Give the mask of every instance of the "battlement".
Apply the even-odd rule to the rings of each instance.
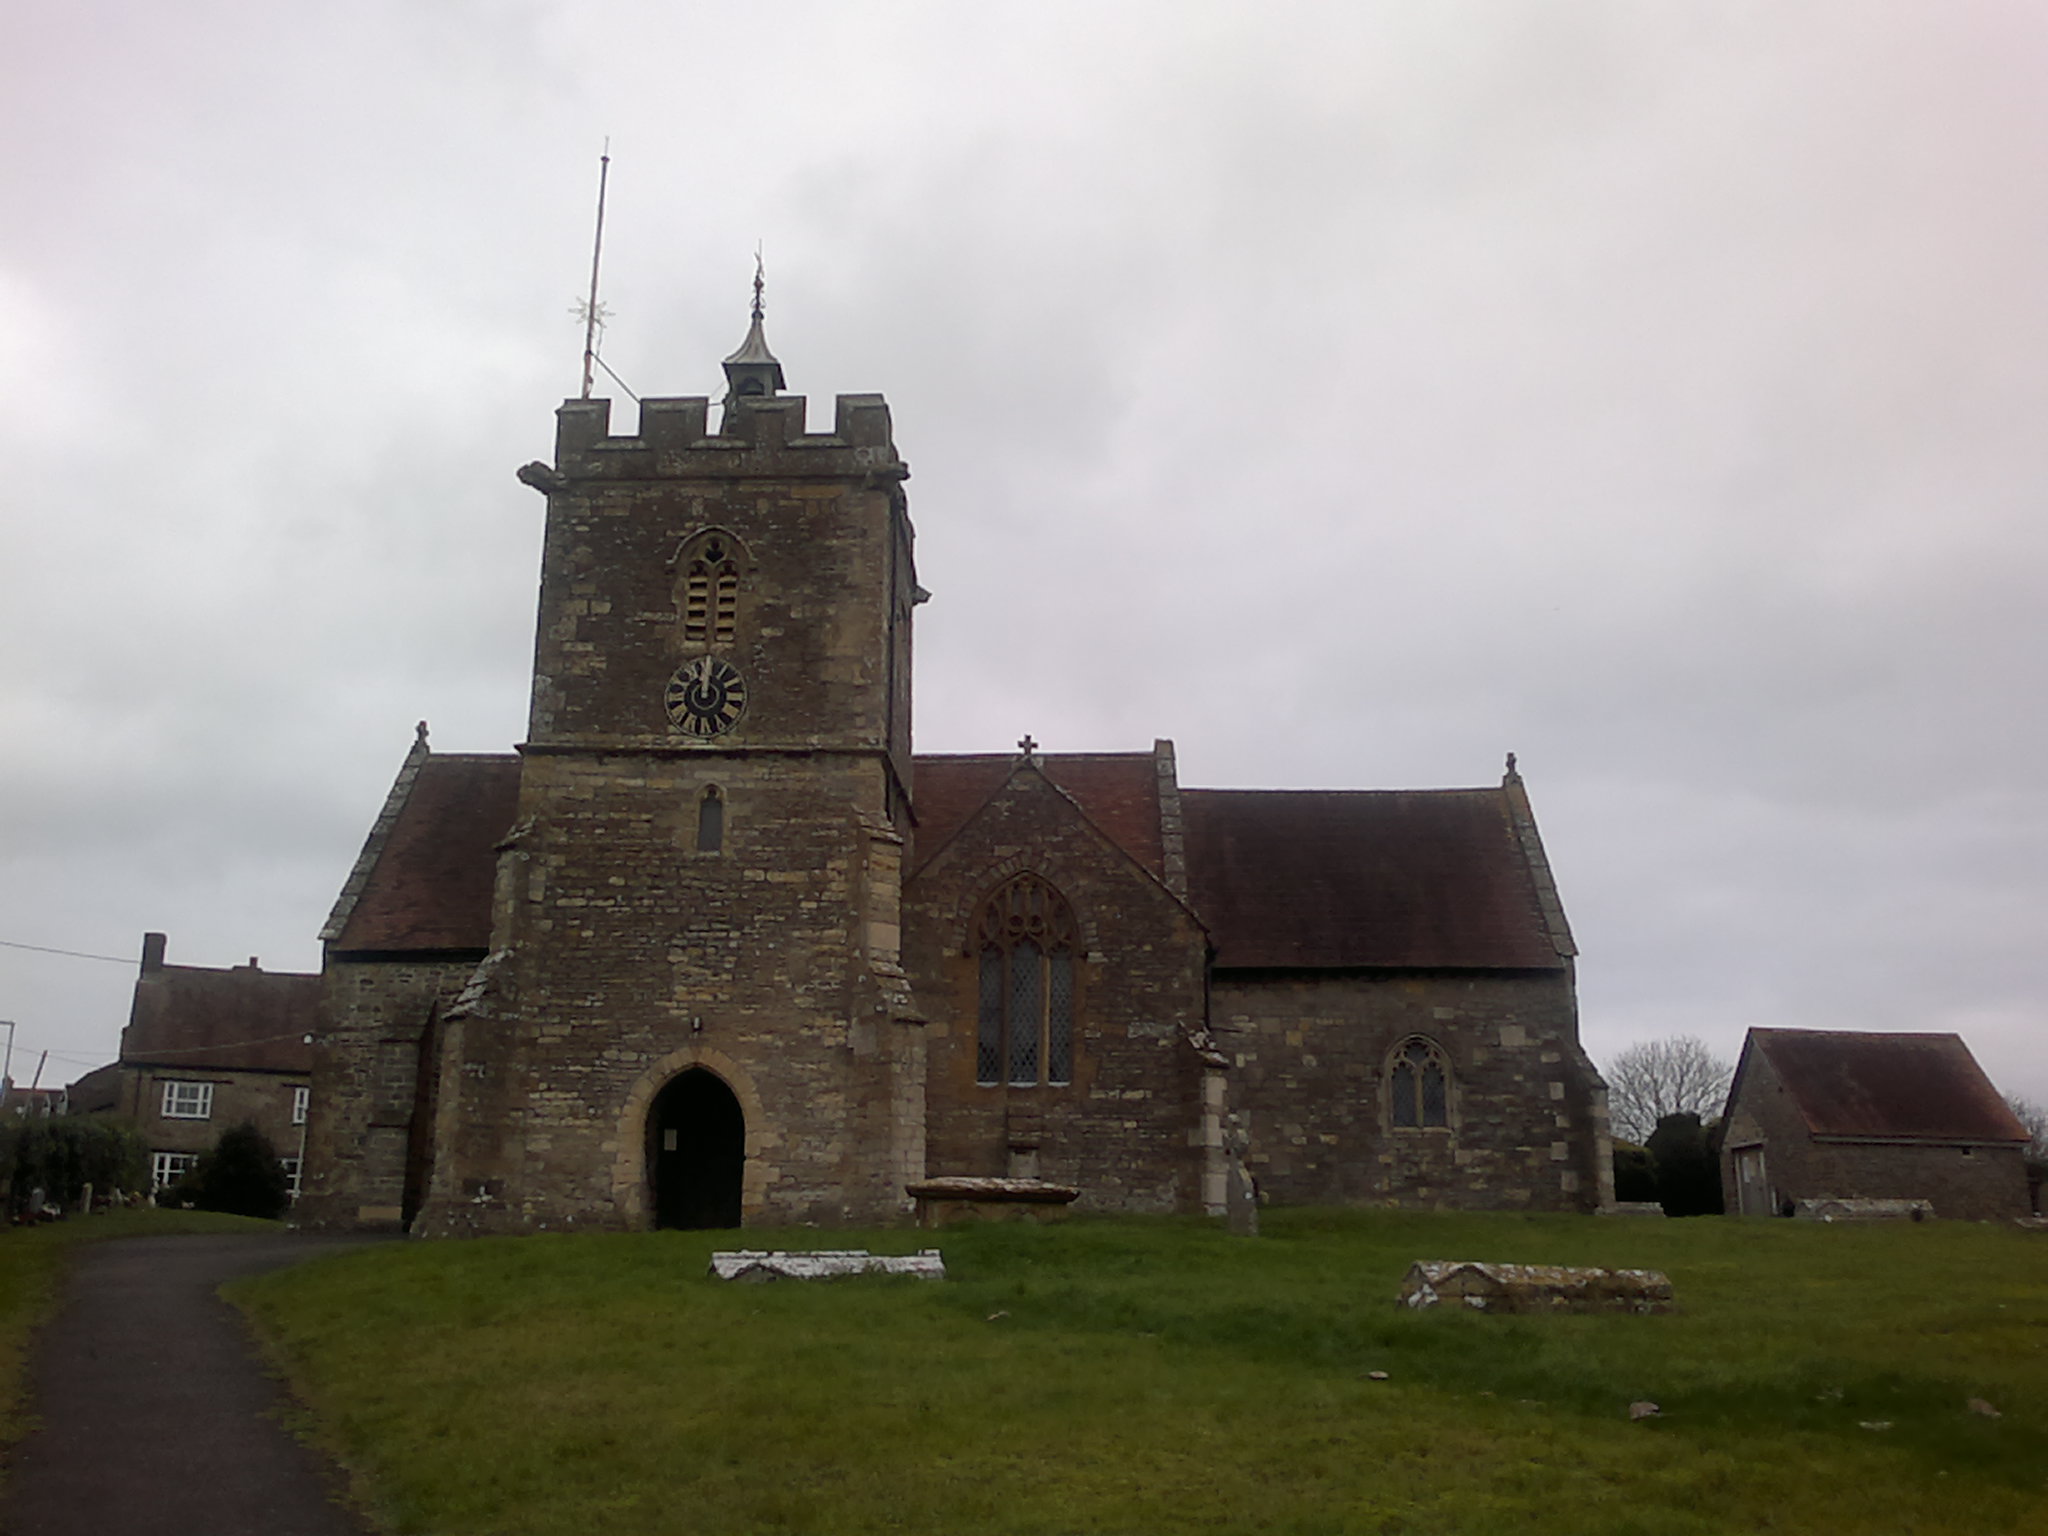
[[[555,470],[566,481],[750,475],[908,477],[908,467],[895,452],[889,408],[880,394],[838,395],[832,432],[806,432],[806,398],[792,395],[739,400],[718,434],[708,430],[712,403],[703,396],[642,399],[637,433],[613,436],[610,429],[611,400],[572,398],[559,407]]]

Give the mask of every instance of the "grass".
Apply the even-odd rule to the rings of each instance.
[[[26,1350],[31,1336],[55,1308],[59,1284],[70,1250],[79,1243],[123,1237],[237,1230],[276,1230],[276,1224],[199,1212],[175,1212],[144,1208],[114,1211],[27,1228],[0,1228],[0,1447],[16,1442],[30,1425],[24,1407]]]
[[[239,1283],[231,1294],[256,1317],[369,1500],[394,1530],[437,1534],[806,1533],[1346,1532],[1686,1536],[1704,1532],[1991,1533],[2048,1529],[2048,1238],[1990,1226],[1829,1227],[1806,1224],[1272,1211],[1257,1241],[1170,1218],[828,1235],[824,1243],[899,1251],[938,1241],[953,1277],[943,1285],[884,1279],[736,1287],[703,1279],[708,1253],[736,1235],[552,1236],[369,1249]],[[1666,1317],[1524,1318],[1406,1313],[1390,1300],[1408,1262],[1421,1256],[1646,1266],[1671,1273],[1683,1311]],[[746,1233],[747,1246],[814,1246],[818,1232]],[[1655,1400],[1663,1416],[1631,1424],[1627,1404]],[[2003,1411],[1995,1420],[1966,1411],[1973,1396]]]

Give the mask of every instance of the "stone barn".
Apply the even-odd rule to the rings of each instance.
[[[1725,1210],[1742,1215],[1792,1215],[1801,1201],[1845,1199],[1926,1200],[1939,1217],[1983,1220],[2029,1214],[2024,1154],[2029,1136],[1956,1034],[1751,1029],[1731,1084],[1724,1120],[1722,1170]]]

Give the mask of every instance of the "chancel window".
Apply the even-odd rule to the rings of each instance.
[[[683,641],[687,648],[731,646],[736,634],[740,578],[739,554],[729,539],[716,533],[704,536],[686,553],[682,586]]]
[[[1024,1087],[1067,1084],[1072,1080],[1073,1052],[1075,925],[1070,908],[1058,892],[1037,876],[1019,875],[999,888],[983,906],[978,927],[979,983],[976,1079],[979,1084]]]
[[[1449,1119],[1450,1073],[1445,1053],[1434,1042],[1418,1037],[1406,1041],[1395,1053],[1389,1069],[1388,1086],[1392,1125],[1402,1128],[1448,1127]]]

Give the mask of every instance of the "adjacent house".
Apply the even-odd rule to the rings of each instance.
[[[1732,1080],[1724,1122],[1722,1177],[1727,1211],[1747,1215],[1791,1215],[1802,1199],[1926,1199],[1939,1217],[1979,1220],[2023,1216],[2030,1210],[2023,1156],[2030,1138],[1957,1035],[1949,1033],[1889,1033],[1752,1028]]]
[[[152,1189],[173,1181],[214,1145],[222,1131],[245,1121],[254,1124],[277,1147],[296,1195],[310,1093],[310,1036],[317,1020],[320,980],[317,975],[263,971],[253,956],[247,965],[223,969],[165,964],[166,935],[148,932],[118,1061],[87,1074],[67,1090],[73,1113],[115,1112],[138,1124],[151,1148]]]

